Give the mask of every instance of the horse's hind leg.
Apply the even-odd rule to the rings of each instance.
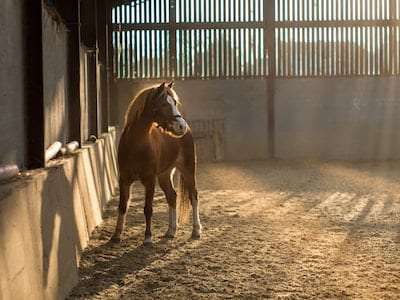
[[[118,211],[119,211],[118,218],[116,226],[115,231],[111,239],[111,241],[115,242],[119,242],[121,239],[121,235],[124,228],[126,217],[129,199],[129,191],[131,183],[120,180],[119,184],[120,188],[120,199]]]
[[[171,177],[173,170],[169,170],[161,174],[158,177],[159,184],[165,195],[168,203],[169,213],[169,226],[167,231],[165,237],[169,238],[173,238],[175,235],[177,226],[176,203],[177,194],[173,186]]]
[[[194,176],[187,181],[189,192],[189,198],[191,202],[193,211],[192,216],[193,214],[193,225],[192,238],[196,239],[200,238],[202,230],[202,226],[200,222],[199,209],[199,205],[198,194],[195,182]]]
[[[188,196],[190,200],[192,205],[193,229],[192,234],[192,238],[196,239],[200,238],[202,230],[202,226],[200,221],[199,210],[199,203],[195,177],[194,172],[194,170],[190,170],[183,168],[182,167],[181,172],[183,177],[185,188],[188,192]]]

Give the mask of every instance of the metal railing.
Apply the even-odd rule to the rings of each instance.
[[[311,77],[400,75],[400,0],[240,0],[143,0],[121,2],[113,8],[114,73],[117,78],[140,79],[165,78],[193,78],[197,79],[218,78],[258,78],[272,75],[276,77]]]

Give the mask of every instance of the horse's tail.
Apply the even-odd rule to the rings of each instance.
[[[178,204],[177,202],[178,222],[180,224],[182,224],[186,222],[188,218],[189,214],[191,201],[190,200],[189,194],[189,190],[186,185],[182,174],[179,171],[178,191],[177,196]]]

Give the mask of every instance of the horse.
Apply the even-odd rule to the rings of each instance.
[[[145,200],[144,211],[146,226],[144,240],[145,245],[152,244],[151,224],[153,209],[153,201],[156,179],[165,195],[168,205],[169,226],[165,234],[165,238],[174,238],[177,229],[178,221],[187,219],[190,204],[192,206],[193,224],[192,239],[200,239],[202,228],[199,215],[199,203],[196,182],[196,155],[192,132],[189,126],[180,113],[178,108],[181,104],[177,94],[173,88],[173,82],[168,83],[164,82],[162,84],[143,89],[135,97],[130,103],[126,112],[124,125],[121,135],[118,150],[119,179],[120,195],[117,220],[114,234],[111,238],[111,242],[120,242],[126,219],[127,210],[129,205],[129,193],[131,184],[138,180],[142,183],[145,189]],[[176,192],[173,181],[173,175],[176,169],[180,172],[180,178],[178,182],[178,193]]]

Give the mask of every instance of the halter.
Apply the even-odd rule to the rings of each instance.
[[[184,119],[183,118],[181,115],[174,115],[168,118],[165,118],[158,121],[156,121],[157,125],[156,127],[158,128],[160,127],[164,129],[165,130],[167,129],[165,125],[168,125],[168,122],[176,120],[180,118]]]

